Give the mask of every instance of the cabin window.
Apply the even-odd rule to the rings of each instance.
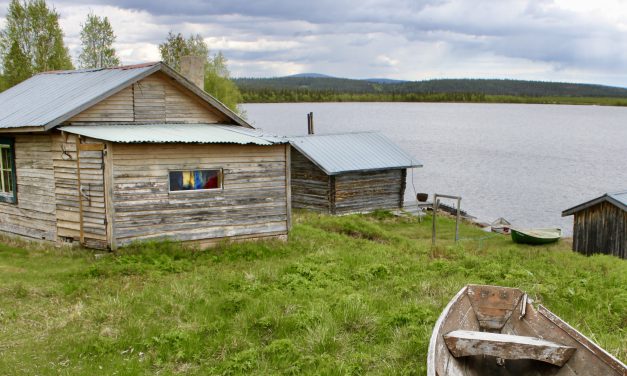
[[[14,152],[14,144],[12,139],[0,138],[0,202],[5,202],[14,203],[17,201],[16,196],[16,180],[15,175]]]
[[[169,187],[170,192],[189,191],[209,190],[222,189],[222,169],[212,169],[210,170],[191,170],[169,171]]]

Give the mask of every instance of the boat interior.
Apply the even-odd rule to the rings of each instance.
[[[624,375],[618,361],[542,306],[535,309],[527,295],[519,289],[494,286],[467,285],[447,306],[436,324],[429,348],[429,376],[520,376],[569,375]]]

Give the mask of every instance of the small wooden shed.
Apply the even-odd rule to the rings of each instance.
[[[298,136],[290,137],[291,151],[291,188],[292,207],[332,214],[365,213],[378,209],[395,210],[403,207],[407,173],[408,168],[423,166],[390,140],[378,132],[357,132],[352,133]]]
[[[166,238],[208,245],[223,239],[242,239],[285,236],[290,225],[289,174],[289,144],[283,140],[266,137],[195,84],[162,62],[115,68],[52,72],[37,75],[0,94],[0,232],[56,242],[79,242],[87,247],[112,249],[134,241]]]
[[[627,191],[616,193],[609,193],[566,210],[562,212],[562,216],[574,215],[573,242],[573,250],[586,255],[600,253],[613,255],[627,260]]]

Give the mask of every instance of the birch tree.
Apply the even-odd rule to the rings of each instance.
[[[162,60],[171,67],[180,72],[180,61],[182,56],[197,56],[202,57],[205,61],[205,67],[204,90],[215,97],[232,110],[240,114],[244,114],[238,104],[242,102],[242,96],[238,88],[230,78],[230,73],[227,66],[227,58],[220,52],[212,56],[208,47],[202,36],[198,34],[189,36],[187,39],[180,33],[169,32],[165,41],[159,45]]]
[[[81,41],[81,51],[78,59],[80,68],[104,68],[118,66],[120,65],[120,61],[113,46],[116,39],[113,29],[107,17],[99,17],[93,13],[87,14],[87,20],[82,26],[80,35]]]
[[[59,15],[53,8],[49,8],[44,0],[11,0],[6,17],[5,27],[0,34],[0,59],[2,63],[3,74],[6,86],[10,87],[26,79],[35,74],[43,71],[73,69],[73,67],[68,50],[64,45],[63,34],[59,24]]]

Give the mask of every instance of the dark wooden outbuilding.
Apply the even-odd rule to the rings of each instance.
[[[314,135],[291,138],[291,193],[292,207],[332,214],[364,213],[379,209],[393,210],[402,208],[406,184],[407,169],[423,166],[384,136],[375,132]]]
[[[627,191],[618,193],[607,194],[563,211],[562,216],[574,215],[573,244],[573,250],[586,255],[600,253],[613,255],[627,260]]]

